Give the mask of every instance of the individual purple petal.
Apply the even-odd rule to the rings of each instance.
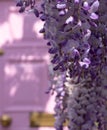
[[[83,61],[84,62],[90,64],[91,63],[89,59],[88,58],[84,58]]]
[[[86,0],[83,4],[83,8],[86,10],[89,10],[90,7],[87,1]]]
[[[74,48],[72,51],[72,57],[80,57],[80,54],[78,50]]]
[[[44,15],[40,16],[40,19],[43,21],[45,21],[47,17],[45,16],[47,15],[42,14]]]
[[[68,24],[73,22],[74,20],[75,19],[71,16],[68,18],[67,18],[65,23]]]
[[[39,17],[39,12],[35,7],[34,11],[33,11],[36,17]]]
[[[66,4],[64,3],[59,3],[56,5],[57,9],[65,9],[66,8]]]
[[[89,52],[90,50],[90,45],[87,43],[84,44],[85,52],[86,56]]]
[[[79,3],[81,1],[79,0],[74,0],[75,3]]]
[[[91,34],[91,30],[87,29],[87,31],[83,38],[84,43],[85,42],[90,38]]]
[[[90,61],[88,58],[84,58],[82,62],[81,60],[79,63],[81,67],[83,67],[88,68],[91,62]]]
[[[91,6],[89,10],[89,13],[93,13],[97,11],[99,6],[99,2],[100,1],[96,0]]]
[[[62,11],[59,11],[59,15],[61,16],[65,15],[65,11],[64,10],[60,10]]]
[[[98,19],[98,15],[95,13],[91,13],[90,18],[94,20]]]

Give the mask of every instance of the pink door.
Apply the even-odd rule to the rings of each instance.
[[[0,56],[0,116],[7,115],[11,118],[12,121],[10,126],[6,128],[1,125],[0,126],[0,130],[34,130],[41,129],[46,130],[55,129],[53,128],[47,128],[49,127],[41,128],[31,128],[30,125],[30,116],[31,112],[35,112],[44,111],[49,113],[53,113],[54,101],[54,97],[48,97],[50,96],[45,94],[46,89],[49,87],[49,71],[48,67],[49,63],[49,57],[47,53],[47,50],[46,45],[44,40],[42,40],[42,37],[38,32],[41,27],[42,26],[38,26],[42,24],[37,19],[31,15],[25,15],[27,14],[22,15],[18,14],[16,9],[15,7],[15,3],[10,0],[2,0],[4,1],[0,1],[0,9],[2,10],[2,14],[0,11],[0,16],[2,20],[0,20],[0,48],[3,48],[4,52],[4,55]]]

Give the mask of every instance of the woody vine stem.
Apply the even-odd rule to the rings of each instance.
[[[67,119],[69,123],[68,126],[68,130],[107,130],[107,0],[43,0],[41,5],[42,11],[37,10],[36,5],[36,0],[17,0],[17,6],[19,6],[19,13],[26,12],[31,12],[35,14],[35,16],[40,18],[44,22],[44,26],[40,31],[48,41],[47,45],[49,49],[48,50],[51,56],[51,61],[53,68],[54,74],[52,79],[52,85],[47,92],[55,92],[56,96],[55,103],[56,101],[55,112],[55,120],[56,118],[55,126],[56,130],[63,130],[63,124]]]

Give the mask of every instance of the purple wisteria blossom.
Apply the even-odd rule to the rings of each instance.
[[[41,6],[43,11],[39,12],[36,8],[36,0],[18,0],[17,5],[20,7],[19,12],[26,12],[27,8],[30,7],[30,10],[34,10],[32,12],[43,21],[45,21],[44,27],[39,31],[44,34],[44,39],[48,40],[47,44],[48,48],[49,55],[50,54],[53,71],[52,81],[51,79],[52,84],[48,91],[55,91],[56,95],[55,103],[56,101],[55,112],[55,120],[56,118],[55,126],[56,130],[63,130],[63,124],[67,119],[68,123],[68,130],[107,130],[107,0],[42,0]]]

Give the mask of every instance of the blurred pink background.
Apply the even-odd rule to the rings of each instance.
[[[30,128],[29,123],[30,123],[29,118],[31,112],[37,112],[41,111],[54,114],[54,96],[49,95],[45,94],[45,92],[48,88],[50,84],[49,67],[49,56],[47,52],[47,49],[46,42],[43,38],[42,34],[39,33],[39,31],[42,27],[43,26],[43,22],[42,22],[33,15],[35,14],[24,14],[26,13],[20,14],[18,12],[18,8],[14,5],[16,4],[14,0],[1,0],[0,3],[0,58],[0,116],[2,116],[6,114],[11,117],[12,121],[12,123],[10,127],[6,128],[2,127],[2,125],[0,125],[0,130],[35,130],[33,129],[37,130],[37,128]],[[38,128],[38,130],[52,130],[55,128],[50,128],[46,127],[44,128],[40,127],[42,128]],[[40,8],[40,2],[41,1],[37,2],[37,7]]]

